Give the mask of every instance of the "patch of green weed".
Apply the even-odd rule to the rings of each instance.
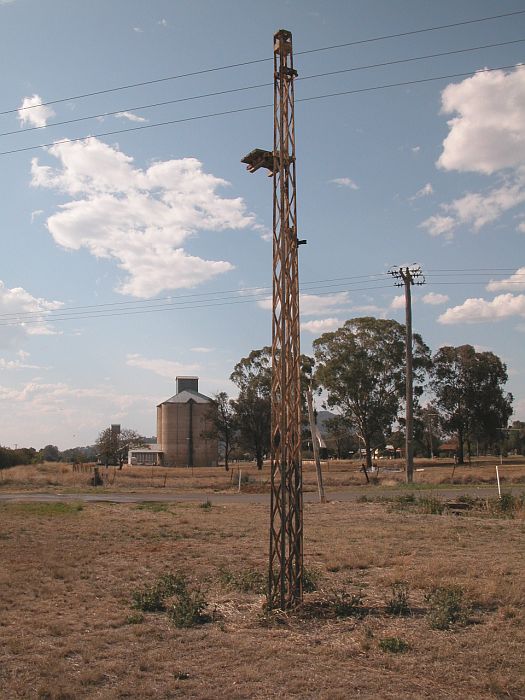
[[[406,652],[409,648],[408,643],[401,639],[397,637],[387,637],[379,640],[379,646],[381,650],[386,652],[393,653],[402,653]]]
[[[392,595],[386,604],[386,611],[390,614],[396,616],[405,616],[410,615],[411,610],[408,602],[409,592],[407,581],[397,581],[392,584]]]
[[[469,613],[469,608],[465,603],[463,590],[458,586],[445,586],[443,587],[435,587],[425,595],[425,601],[429,604],[428,616],[430,627],[437,630],[448,630],[455,626],[463,626],[468,623]]]

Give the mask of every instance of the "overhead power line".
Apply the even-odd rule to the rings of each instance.
[[[181,310],[193,310],[218,306],[227,306],[265,301],[270,298],[270,287],[253,287],[237,290],[226,290],[222,292],[205,292],[143,300],[122,301],[103,304],[71,307],[63,307],[59,309],[17,313],[13,312],[0,314],[0,326],[19,326],[38,323],[53,323],[59,321],[79,321],[87,319],[94,319]],[[386,272],[313,281],[301,285],[301,296],[312,292],[317,296],[325,296],[347,292],[356,293],[387,289],[391,289],[391,284],[378,284],[390,274]],[[474,287],[487,281],[432,281],[431,286],[469,285]],[[486,276],[498,274],[491,270],[487,270]],[[318,291],[329,287],[331,291]]]
[[[246,299],[254,299],[255,297],[263,299],[269,298],[272,287],[259,286],[247,288],[176,295],[140,300],[133,300],[81,306],[67,307],[56,309],[35,311],[0,313],[0,320],[12,318],[27,318],[44,315],[49,319],[55,314],[75,312],[111,311],[118,307],[146,308],[151,305],[157,305],[160,301],[168,306],[182,303],[205,302],[211,299],[220,301],[242,297]],[[385,277],[386,273],[375,274],[352,277],[333,278],[325,280],[319,280],[303,284],[300,290],[305,294],[323,289],[337,287],[344,287],[344,291],[353,291],[352,286],[378,282]],[[333,289],[329,292],[319,292],[318,295],[335,293]]]
[[[57,309],[21,312],[0,313],[0,320],[27,319],[44,316],[48,320],[52,319],[55,314],[88,313],[147,308],[151,306],[157,307],[162,302],[169,308],[177,304],[198,303],[213,300],[221,301],[240,298],[251,300],[270,298],[271,286],[258,286],[207,292],[194,292],[187,294],[180,294],[149,298],[78,306],[62,307]],[[347,292],[360,291],[352,286],[379,282],[389,276],[390,272],[380,272],[363,275],[355,275],[315,280],[301,284],[301,294],[317,293],[317,296]],[[516,268],[488,268],[483,271],[476,271],[476,268],[464,269],[453,269],[446,271],[442,274],[426,274],[427,281],[441,276],[448,277],[453,277],[456,272],[461,273],[461,277],[470,276],[497,277],[512,271]],[[485,279],[478,282],[461,282],[468,285],[486,284]],[[437,285],[458,284],[460,282],[437,281]],[[525,273],[518,273],[514,272],[513,277],[525,277]],[[323,289],[330,289],[330,292],[318,292]],[[521,285],[521,281],[507,283]]]
[[[159,122],[103,132],[41,144],[13,149],[0,152],[0,156],[3,156],[50,147],[62,143],[71,143],[103,137],[145,130],[165,126],[211,118],[265,109],[273,107],[272,103],[232,109],[200,115],[198,115]],[[419,84],[441,80],[463,77],[500,70],[514,69],[516,65],[507,65],[490,68],[486,68],[478,70],[431,77],[354,89],[297,99],[296,103],[308,102],[353,94],[357,94],[398,87]]]
[[[165,304],[147,308],[118,310],[83,312],[59,315],[59,313],[52,315],[44,310],[39,313],[33,312],[39,316],[26,319],[0,319],[0,327],[7,326],[22,326],[28,324],[88,319],[93,318],[103,318],[153,313],[164,311],[195,309],[243,304],[263,301],[270,297],[268,292],[264,295],[220,300],[212,300],[208,299],[193,303]],[[391,285],[376,285],[349,289],[352,293],[391,288]],[[330,292],[320,292],[318,296],[334,293]]]
[[[123,113],[149,109],[180,103],[241,92],[273,86],[273,83],[262,83],[217,91],[141,105],[129,106],[111,111],[107,111],[52,123],[8,131],[0,133],[0,137],[24,134],[28,132],[56,127],[104,117],[119,115]],[[358,66],[305,76],[296,77],[296,82],[326,77],[376,68],[425,60],[498,47],[525,42],[525,38],[508,41],[452,50],[419,56],[393,60],[371,64]]]
[[[13,108],[0,111],[0,115],[16,113],[22,109],[27,110],[42,106],[46,106],[74,100],[81,99],[144,86],[190,77],[271,61],[273,57],[256,59],[203,69],[196,71],[157,78],[95,91],[78,94],[47,101],[38,105],[32,105],[22,108]],[[452,23],[368,38],[296,52],[295,55],[304,55],[354,46],[391,39],[404,37],[494,20],[524,14],[525,10],[519,10],[511,12]]]

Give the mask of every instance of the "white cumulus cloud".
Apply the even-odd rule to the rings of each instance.
[[[21,105],[18,110],[18,116],[21,127],[27,125],[34,127],[43,127],[47,125],[48,120],[56,114],[51,107],[42,104],[42,99],[39,95],[35,94],[31,97],[25,97],[23,100]]]
[[[301,323],[301,330],[314,334],[320,334],[326,332],[335,330],[342,325],[342,321],[336,317],[332,318],[313,320]]]
[[[422,296],[423,303],[430,305],[438,305],[446,303],[449,299],[448,295],[431,292]]]
[[[433,215],[420,224],[421,227],[427,229],[431,236],[436,237],[442,235],[447,239],[449,239],[453,236],[453,232],[456,226],[456,222],[454,218],[450,216]]]
[[[410,199],[413,200],[432,195],[435,192],[431,183],[427,183],[414,194]]]
[[[0,357],[0,370],[36,369],[43,369],[39,366],[28,362],[29,353],[23,350],[19,350],[16,354],[16,359],[11,359],[9,360],[3,357]]]
[[[47,323],[46,316],[52,311],[61,308],[62,302],[43,299],[32,296],[29,292],[20,287],[8,288],[0,279],[0,313],[2,317],[0,325],[0,346],[7,347],[17,343],[26,335],[53,334],[57,332]]]
[[[115,114],[115,118],[125,119],[132,122],[144,122],[149,121],[145,118],[128,111],[122,111],[124,112],[119,112]]]
[[[482,298],[468,298],[460,305],[447,309],[438,319],[439,323],[446,324],[473,323],[479,322],[494,321],[515,316],[521,317],[525,316],[525,294],[513,295],[509,293],[496,296],[494,299],[489,301]]]
[[[420,226],[434,236],[442,235],[449,240],[457,228],[463,225],[478,231],[483,227],[496,221],[506,212],[525,203],[525,67],[519,64],[514,70],[505,71],[480,72],[456,84],[449,85],[442,91],[442,113],[453,115],[448,122],[449,132],[443,143],[443,149],[436,166],[448,171],[473,172],[486,175],[498,174],[499,181],[480,192],[468,192],[449,203],[441,204],[441,213],[427,218]]]
[[[197,364],[183,364],[172,360],[168,360],[160,358],[146,358],[138,354],[128,354],[126,358],[126,364],[131,367],[135,367],[149,371],[161,376],[173,379],[177,376],[191,375],[197,372],[201,367]]]
[[[188,240],[203,232],[214,232],[255,226],[254,216],[248,213],[242,198],[223,198],[216,190],[229,185],[226,181],[204,172],[202,164],[195,157],[156,162],[146,169],[134,168],[133,159],[119,150],[95,139],[77,142],[58,142],[49,149],[49,154],[59,161],[56,168],[41,164],[36,157],[32,162],[32,186],[57,190],[70,196],[71,200],[59,206],[57,211],[47,219],[47,227],[57,244],[71,250],[87,249],[95,257],[115,259],[126,276],[117,288],[119,292],[146,299],[168,289],[190,288],[232,269],[234,265],[224,260],[207,260],[190,254],[184,247]]]
[[[401,309],[405,308],[405,298],[404,294],[402,294],[395,297],[394,298],[391,303],[390,306],[391,309]]]
[[[492,280],[488,283],[487,288],[488,291],[496,292],[501,291],[520,291],[525,290],[525,267],[522,267],[509,277],[501,280]]]
[[[442,113],[455,115],[448,121],[449,133],[443,143],[443,151],[438,160],[438,166],[446,170],[471,171],[490,174],[502,169],[520,167],[525,161],[525,66],[519,66],[508,72],[501,70],[489,72],[480,72],[456,84],[450,84],[442,91]]]
[[[345,306],[350,302],[348,292],[341,292],[324,295],[319,295],[304,293],[300,293],[300,312],[302,316],[317,315],[331,311],[333,313],[338,307]],[[267,297],[257,302],[259,307],[265,309],[272,309],[272,297]]]
[[[345,187],[354,190],[358,190],[359,186],[349,177],[344,177],[340,178],[334,178],[328,182],[338,185],[340,187]]]

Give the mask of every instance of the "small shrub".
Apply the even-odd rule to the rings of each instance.
[[[360,592],[351,594],[344,589],[334,593],[332,601],[334,612],[337,617],[359,617],[364,613],[362,606],[363,595]]]
[[[246,593],[250,592],[257,593],[264,593],[266,586],[266,580],[264,575],[256,569],[248,569],[236,572],[224,567],[219,568],[219,579],[222,584],[228,588]]]
[[[165,599],[174,595],[184,588],[185,584],[185,577],[181,574],[165,574],[158,578],[156,582],[150,586],[146,586],[143,590],[133,592],[132,597],[133,598],[132,607],[143,612],[160,612],[165,610]]]
[[[322,576],[320,571],[316,569],[310,569],[305,567],[303,570],[303,592],[310,593],[318,590],[320,580]]]
[[[147,586],[141,591],[134,591],[132,595],[132,607],[143,612],[157,612],[165,610],[164,597],[156,586]]]
[[[212,508],[212,503],[208,498],[207,500],[200,504],[199,507],[203,509],[208,510]]]
[[[179,671],[174,674],[176,680],[187,680],[190,678],[190,674],[186,672]]]
[[[407,493],[409,494],[405,494],[398,496],[396,500],[398,504],[403,505],[412,505],[416,503],[416,498],[414,493]]]
[[[136,613],[129,615],[126,619],[126,624],[140,624],[144,621],[144,617],[145,616],[140,613]]]
[[[175,594],[175,600],[168,609],[167,613],[170,620],[179,628],[186,628],[195,626],[209,621],[211,618],[203,613],[208,606],[206,599],[200,588],[190,588],[186,579],[181,579]]]
[[[422,497],[419,501],[420,508],[422,513],[428,514],[441,515],[444,510],[444,505],[442,501],[438,498],[434,497]]]
[[[379,646],[382,651],[393,653],[401,653],[406,652],[409,648],[408,643],[401,639],[397,637],[387,637],[379,640]]]
[[[512,493],[503,493],[497,502],[497,509],[501,512],[509,515],[513,514],[517,504],[517,500]]]
[[[387,602],[386,609],[389,614],[397,616],[405,616],[410,615],[411,610],[408,601],[408,597],[409,591],[407,582],[403,581],[397,581],[392,584],[392,597]]]
[[[463,590],[458,586],[447,586],[443,587],[435,587],[430,592],[425,595],[425,600],[429,605],[428,617],[431,629],[444,630],[449,629],[455,625],[461,626],[467,624],[468,620],[468,609],[464,602]]]

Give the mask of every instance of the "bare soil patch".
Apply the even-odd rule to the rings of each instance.
[[[70,698],[375,698],[524,698],[523,660],[525,649],[525,525],[522,508],[509,513],[427,514],[415,509],[396,509],[392,503],[309,504],[305,506],[305,563],[316,590],[305,594],[305,607],[296,614],[265,616],[261,584],[266,573],[268,509],[260,505],[132,504],[18,503],[0,505],[1,566],[0,571],[0,697],[35,698],[54,700]],[[133,606],[134,596],[168,574],[183,574],[192,590],[199,587],[208,603],[206,623],[178,629],[165,611],[145,612]],[[438,605],[440,614],[450,613],[436,590],[444,590],[461,613],[442,629],[432,627],[432,606]],[[408,608],[391,606],[405,597]]]

